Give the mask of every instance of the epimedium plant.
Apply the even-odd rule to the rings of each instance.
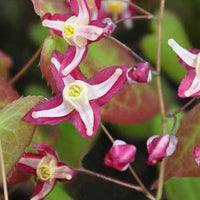
[[[189,71],[181,83],[178,90],[178,96],[182,98],[193,97],[187,104],[171,113],[167,111],[168,107],[163,93],[161,79],[161,57],[162,25],[165,6],[165,0],[160,0],[160,9],[158,17],[136,5],[134,1],[122,0],[72,0],[68,1],[58,0],[32,0],[36,14],[40,16],[42,25],[48,28],[49,32],[42,45],[19,73],[9,80],[9,70],[12,60],[4,53],[0,51],[0,89],[1,93],[0,100],[0,154],[1,168],[0,181],[3,186],[5,199],[8,199],[7,184],[15,184],[29,180],[31,174],[35,176],[36,185],[31,200],[41,200],[49,196],[58,181],[63,182],[73,181],[79,173],[87,174],[143,193],[145,198],[160,200],[163,196],[164,182],[173,177],[199,176],[200,155],[198,122],[199,118],[198,104],[184,116],[176,133],[177,119],[177,114],[183,111],[198,99],[199,91],[199,49],[188,50],[183,48],[173,39],[168,38],[168,43],[177,55],[177,60]],[[136,146],[113,136],[106,128],[102,119],[112,123],[131,125],[144,122],[153,118],[160,111],[162,130],[162,135],[151,135],[146,144],[148,155],[146,163],[151,166],[160,163],[159,175],[152,187],[158,189],[154,192],[147,188],[133,168],[131,163],[136,162]],[[145,60],[127,46],[111,36],[115,31],[119,31],[119,23],[124,22],[124,31],[133,28],[134,20],[139,19],[150,19],[157,23],[158,34],[156,67]],[[81,163],[82,159],[97,139],[100,127],[113,145],[108,149],[103,162],[106,166],[111,167],[120,172],[129,170],[137,183],[129,183],[94,172],[84,168]],[[17,81],[40,55],[40,67],[42,74],[56,95],[47,99],[41,96],[31,96],[20,98],[18,93],[10,86]],[[64,129],[72,133],[76,129],[81,136],[71,136],[67,132],[63,142],[66,155],[60,154],[61,148],[54,143],[59,137],[55,132]],[[54,133],[49,133],[46,140],[37,137],[42,134],[36,126],[45,124],[53,126],[57,125]],[[173,127],[168,131],[166,127],[169,119],[173,120]],[[157,91],[151,83],[152,75],[156,78]],[[81,148],[73,145],[80,140]],[[71,129],[71,125],[70,120],[75,128]],[[190,136],[192,136],[192,141],[188,142]],[[57,150],[61,159],[58,159]],[[136,15],[139,11],[142,15]],[[185,164],[189,161],[190,165]]]

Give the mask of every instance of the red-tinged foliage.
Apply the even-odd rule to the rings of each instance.
[[[10,85],[0,78],[0,109],[1,109],[9,103],[19,98],[19,95],[18,94]]]
[[[68,13],[70,12],[68,6],[65,2],[64,0],[32,0],[32,4],[33,3],[36,14],[40,16],[41,17],[43,17],[45,13],[49,13],[53,14],[60,13]]]
[[[9,70],[12,64],[12,61],[10,57],[2,52],[1,50],[0,53],[0,76],[3,80],[7,80],[9,76]]]
[[[195,162],[194,158],[193,157],[193,151],[195,146],[199,146],[200,144],[200,104],[198,104],[191,110],[185,115],[181,121],[181,123],[176,135],[178,139],[177,149],[176,150],[174,154],[170,157],[166,159],[165,170],[165,181],[166,181],[171,178],[176,177],[200,177],[200,170]],[[157,186],[157,182],[155,182],[152,187],[152,188],[156,188]]]

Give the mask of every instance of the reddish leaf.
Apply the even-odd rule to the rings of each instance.
[[[0,78],[0,109],[1,109],[9,103],[13,101],[14,100],[19,98],[19,96],[16,91],[14,91],[12,87],[7,83]]]
[[[36,14],[40,16],[41,17],[43,17],[44,14],[49,12],[49,13],[53,14],[58,13],[69,13],[69,9],[67,5],[64,0],[32,0],[32,4],[33,3]]]
[[[106,120],[114,123],[133,124],[139,123],[150,119],[157,114],[159,110],[159,106],[157,94],[155,90],[151,84],[147,84],[137,85],[131,86],[127,84],[122,91],[113,98],[110,102],[103,107],[102,112],[103,116]],[[105,67],[117,65],[123,65],[132,66],[136,63],[131,57],[126,49],[115,41],[108,38],[103,39],[90,45],[89,51],[87,56],[81,65],[81,69],[87,77],[91,77],[93,75],[97,72]],[[56,49],[64,53],[67,47],[66,43],[63,39],[52,34],[45,39],[44,45],[40,62],[41,68],[43,75],[51,86],[54,92],[58,92],[57,91],[56,85],[50,70],[50,58],[53,50]]]
[[[0,77],[5,80],[7,80],[9,76],[9,73],[8,72],[12,64],[12,61],[10,57],[2,52],[1,50],[0,52]]]
[[[200,177],[200,170],[194,160],[193,155],[193,150],[196,145],[200,146],[200,104],[198,104],[191,110],[187,113],[181,121],[181,122],[180,126],[176,135],[177,136],[179,140],[175,154],[174,154],[166,160],[165,181],[173,177]]]

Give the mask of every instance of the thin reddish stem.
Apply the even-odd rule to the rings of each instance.
[[[145,16],[134,16],[126,18],[125,18],[118,20],[115,21],[115,24],[117,24],[127,20],[138,20],[149,19],[147,20],[153,19],[153,17],[148,15],[143,15]]]
[[[42,49],[42,46],[44,45],[41,45],[32,57],[22,68],[8,83],[11,84],[15,83],[29,68],[37,58],[40,54]]]

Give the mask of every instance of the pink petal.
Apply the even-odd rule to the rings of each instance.
[[[71,14],[56,14],[52,16],[50,13],[46,13],[48,14],[45,14],[42,20],[44,21],[42,23],[44,27],[46,27],[50,28],[53,32],[61,37],[62,37],[62,28],[66,20],[72,16]]]
[[[97,130],[101,119],[101,114],[99,105],[94,102],[92,102],[91,100],[90,105],[93,111],[94,118],[93,122],[94,124],[92,125],[93,129],[93,131],[92,135],[89,135],[88,136],[86,127],[80,116],[78,112],[74,112],[74,113],[72,117],[72,122],[73,124],[79,132],[84,138],[88,138],[89,139],[93,137]]]
[[[89,80],[88,79],[88,84],[98,88],[96,92],[99,90],[98,85],[102,84],[102,83],[107,81],[116,71],[117,70],[122,70],[122,72],[119,77],[112,82],[112,79],[110,85],[110,86],[106,92],[105,94],[101,93],[100,91],[99,99],[97,99],[97,102],[101,105],[102,105],[109,101],[124,85],[126,81],[126,73],[129,68],[125,66],[120,66],[118,67],[112,67],[106,68],[101,71],[94,76]],[[101,94],[102,94],[104,95],[102,96]]]
[[[72,48],[71,47],[69,51],[73,51],[74,53],[72,58],[72,53],[70,53],[70,58],[67,57],[67,54],[65,57],[64,55],[64,59],[60,69],[60,74],[61,76],[65,76],[71,73],[82,61],[86,55],[88,50],[88,46],[85,46],[81,48],[78,47]]]
[[[64,115],[65,113],[63,112],[63,116],[59,115],[59,117],[48,117],[48,115],[44,117],[33,118],[33,112],[48,110],[56,108],[62,105],[63,101],[62,94],[58,94],[57,96],[53,97],[50,99],[44,102],[39,104],[31,110],[26,114],[23,120],[30,123],[39,125],[43,124],[47,124],[54,125],[67,120],[70,119],[72,110],[72,109],[70,106],[66,112],[66,115]]]
[[[58,158],[57,154],[54,149],[49,146],[48,146],[44,144],[35,144],[32,146],[40,152],[40,153],[44,152],[49,154],[55,157],[56,160],[58,160]]]
[[[43,155],[32,153],[24,153],[23,155],[18,162],[17,164],[16,162],[16,166],[29,173],[36,174],[36,169],[40,161],[43,156]]]
[[[178,96],[182,98],[191,97],[195,96],[200,94],[200,79],[196,76],[195,71],[196,70],[189,70],[187,74],[183,79],[181,82],[181,83],[178,89]]]
[[[56,181],[54,180],[55,181],[51,181],[50,183],[39,181],[37,184],[36,188],[35,188],[33,196],[32,195],[31,200],[43,200],[51,191],[55,186],[56,185]]]
[[[79,17],[80,18],[82,18],[88,21],[87,22],[91,21],[90,20],[90,13],[86,0],[70,0],[70,3],[71,9],[75,15]]]
[[[197,162],[198,167],[200,167],[200,147],[198,146],[197,145],[194,149],[193,153],[193,157],[194,157],[196,164]]]

